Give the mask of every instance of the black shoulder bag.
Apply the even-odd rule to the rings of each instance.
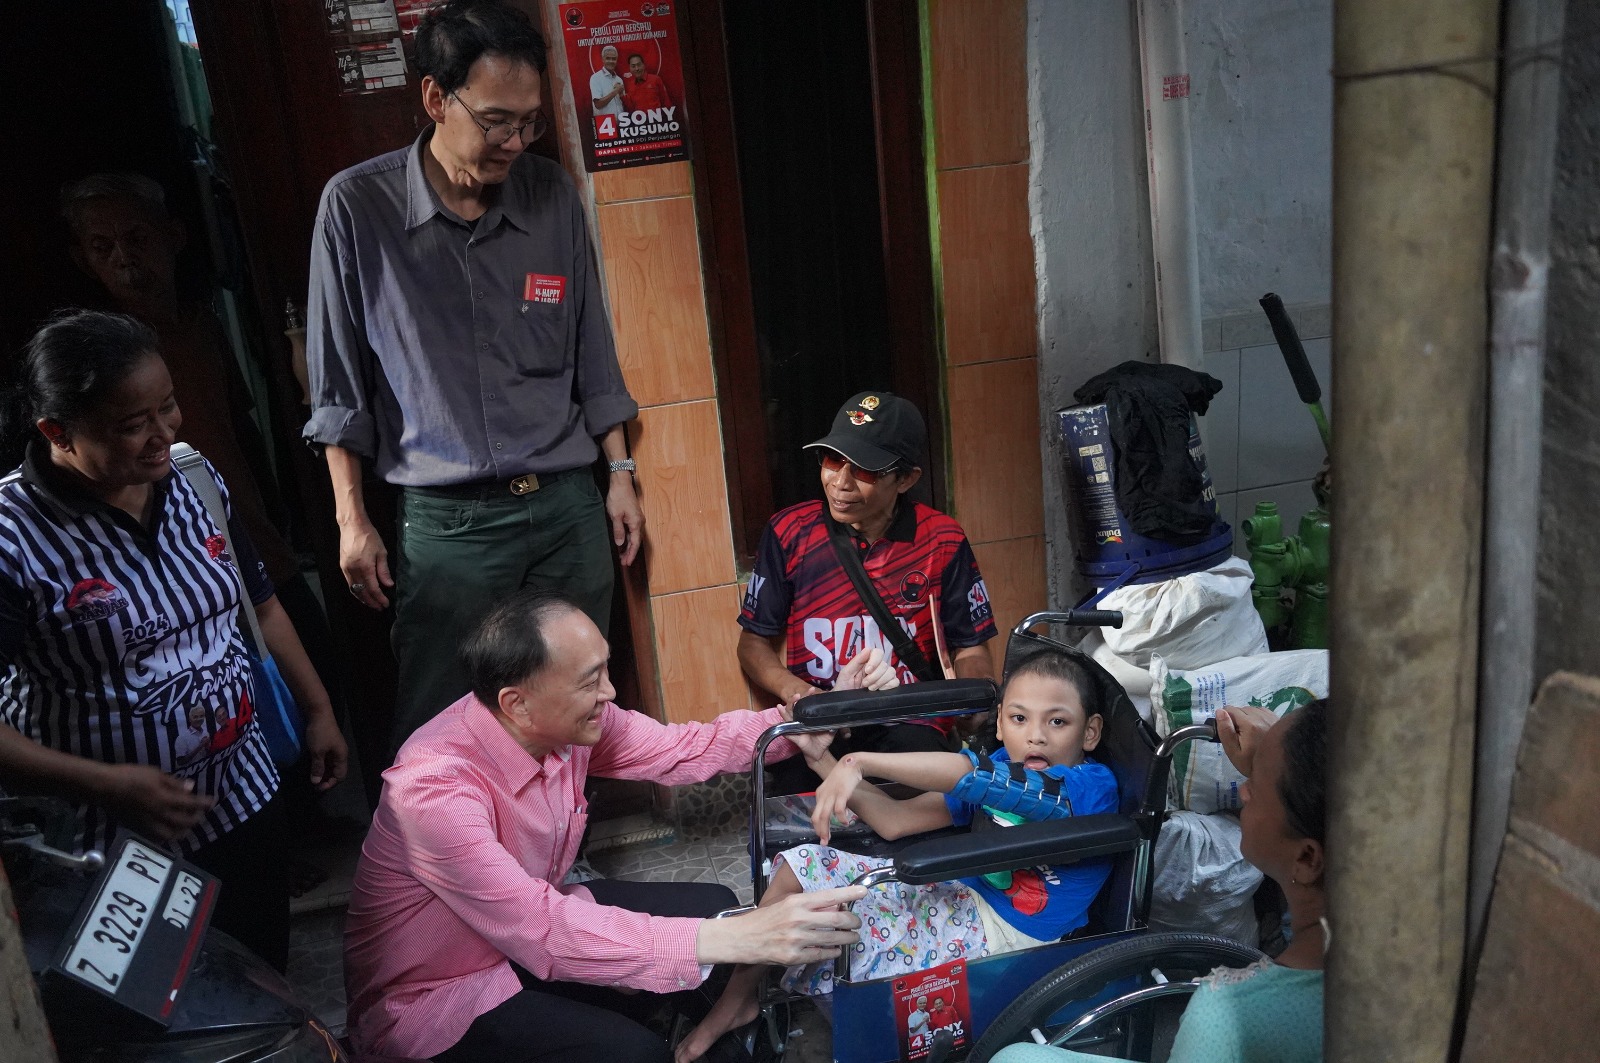
[[[890,641],[897,657],[921,682],[943,680],[945,676],[941,668],[934,666],[894,616],[868,577],[856,546],[845,527],[825,516],[828,522],[830,537],[840,564],[882,632]],[[932,622],[939,622],[935,615]]]

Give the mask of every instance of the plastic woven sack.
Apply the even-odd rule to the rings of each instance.
[[[1155,729],[1163,737],[1178,728],[1213,719],[1218,709],[1228,705],[1259,705],[1280,715],[1328,694],[1328,650],[1299,650],[1240,657],[1189,671],[1172,668],[1161,655],[1152,660],[1151,702]],[[1180,746],[1172,762],[1171,799],[1172,807],[1207,813],[1240,808],[1238,788],[1244,778],[1234,769],[1218,743],[1192,742]]]
[[[1096,607],[1123,612],[1122,627],[1101,629],[1099,633],[1109,651],[1131,665],[1146,669],[1158,653],[1174,668],[1198,668],[1236,657],[1266,653],[1268,648],[1265,630],[1251,599],[1252,573],[1247,562],[1233,556],[1212,568],[1154,583],[1130,585],[1107,594]]]

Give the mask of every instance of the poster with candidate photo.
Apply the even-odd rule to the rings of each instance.
[[[651,0],[581,0],[560,4],[560,19],[587,170],[591,172],[688,158],[683,76],[675,18],[676,3]]]
[[[965,959],[956,959],[932,968],[893,979],[892,988],[901,1060],[912,1063],[931,1055],[935,1036],[942,1030],[949,1032],[952,1050],[963,1049],[973,1043],[967,1028],[969,1012]]]

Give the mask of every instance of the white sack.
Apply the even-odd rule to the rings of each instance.
[[[1159,654],[1151,663],[1151,697],[1155,728],[1162,737],[1181,727],[1214,719],[1217,710],[1227,705],[1255,705],[1269,708],[1278,716],[1328,694],[1328,650],[1298,650],[1235,658],[1190,671],[1174,668]],[[1173,807],[1204,813],[1239,809],[1238,785],[1244,780],[1226,758],[1220,743],[1197,741],[1181,745],[1172,762],[1171,793]]]
[[[1159,653],[1172,668],[1197,668],[1235,657],[1264,653],[1269,650],[1264,627],[1251,599],[1252,571],[1245,560],[1233,556],[1212,568],[1163,581],[1122,587],[1105,596],[1096,608],[1123,612],[1123,627],[1099,629],[1106,648],[1129,664],[1148,670],[1152,656]]]

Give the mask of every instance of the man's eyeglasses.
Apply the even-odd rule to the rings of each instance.
[[[542,111],[536,111],[532,119],[518,126],[508,122],[486,122],[477,111],[463,102],[455,92],[449,95],[465,110],[482,131],[486,142],[492,146],[500,146],[506,143],[514,136],[519,136],[521,145],[526,146],[538,140],[548,130],[548,121]]]
[[[875,484],[882,478],[895,472],[895,466],[877,470],[861,469],[839,453],[819,448],[816,452],[821,469],[838,475],[847,466],[851,468],[854,479],[864,484],[871,485]]]

